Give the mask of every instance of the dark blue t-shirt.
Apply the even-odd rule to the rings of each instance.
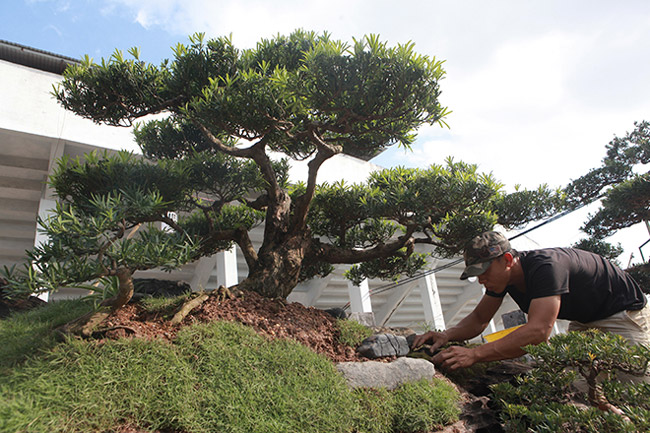
[[[561,305],[558,318],[586,323],[602,319],[624,310],[638,310],[645,306],[646,298],[639,286],[632,277],[599,255],[577,249],[563,248],[551,248],[521,252],[520,261],[525,275],[526,292],[521,292],[514,286],[508,286],[500,295],[489,291],[485,293],[490,296],[502,297],[508,292],[523,312],[527,313],[532,299],[557,295],[561,295]]]

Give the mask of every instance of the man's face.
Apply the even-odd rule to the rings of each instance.
[[[500,256],[492,261],[492,263],[484,273],[478,276],[478,282],[483,285],[486,289],[496,293],[500,293],[507,287],[509,280],[509,275],[507,271],[509,268],[509,262],[505,256]]]

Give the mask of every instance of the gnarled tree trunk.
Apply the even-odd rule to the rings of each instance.
[[[128,303],[132,297],[134,292],[132,273],[128,268],[118,268],[115,274],[118,278],[119,284],[119,290],[115,297],[104,300],[95,311],[86,314],[58,328],[58,331],[64,334],[70,334],[79,335],[86,338],[90,337],[104,320],[111,314]]]
[[[239,289],[254,291],[267,298],[286,298],[300,281],[300,273],[310,240],[303,234],[289,235],[275,242],[264,245],[260,250],[257,261],[249,272],[248,277],[238,285]]]

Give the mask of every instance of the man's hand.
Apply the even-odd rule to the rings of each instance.
[[[445,369],[451,370],[455,370],[459,368],[466,368],[471,366],[478,361],[475,350],[475,349],[458,346],[452,346],[442,351],[432,358],[433,363]]]
[[[448,343],[449,339],[447,335],[444,331],[442,332],[430,331],[426,333],[421,335],[417,335],[412,344],[412,349],[415,349],[419,347],[424,344],[431,343],[432,345],[429,352],[433,353],[440,347]]]

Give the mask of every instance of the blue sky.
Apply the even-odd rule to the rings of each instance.
[[[35,1],[13,0],[3,2],[0,6],[0,12],[5,19],[0,35],[2,39],[76,58],[87,54],[97,59],[108,56],[118,47],[124,51],[131,46],[146,47],[146,60],[156,62],[169,55],[169,47],[182,40],[187,35],[176,35],[159,26],[147,29],[135,21],[132,12],[115,3],[91,0],[87,1]]]
[[[517,184],[531,188],[541,183],[560,187],[599,164],[611,139],[633,129],[633,121],[650,120],[650,2],[643,0],[604,1],[600,0],[437,0],[402,2],[383,0],[274,0],[8,0],[0,3],[0,15],[4,18],[0,38],[75,58],[87,54],[96,59],[109,56],[115,48],[141,47],[143,59],[156,63],[171,55],[170,47],[198,30],[210,36],[231,35],[238,48],[252,47],[258,39],[301,28],[332,33],[335,38],[346,40],[375,32],[391,44],[414,41],[418,52],[446,61],[447,78],[442,82],[442,103],[453,111],[447,120],[450,128],[430,127],[421,129],[412,153],[392,148],[373,161],[384,166],[425,167],[432,163],[442,163],[447,156],[479,165],[481,171],[491,172],[511,189]],[[582,238],[579,228],[585,214],[558,221],[530,236],[541,246],[566,246]],[[646,228],[635,227],[610,240],[623,243],[627,251],[621,259],[626,265],[631,252],[639,259],[638,246],[649,238]]]

